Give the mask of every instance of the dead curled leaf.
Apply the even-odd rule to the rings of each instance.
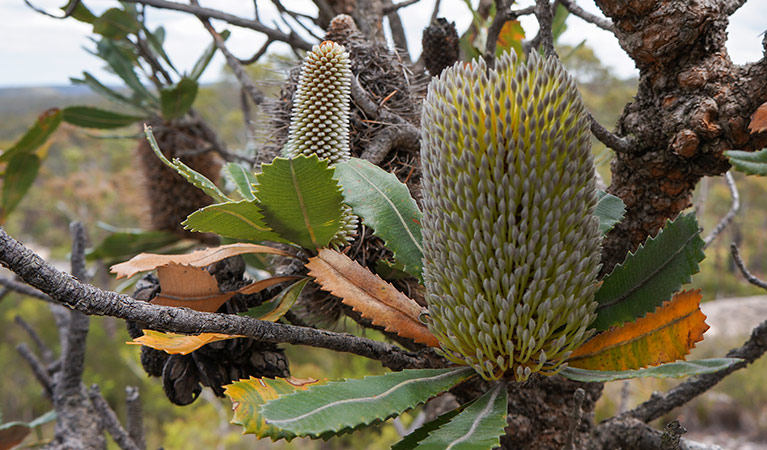
[[[144,335],[127,342],[127,344],[136,345],[141,345],[164,351],[169,354],[177,354],[186,355],[194,351],[207,344],[218,341],[244,337],[240,335],[230,335],[218,333],[205,333],[198,335],[185,335],[167,332],[167,333],[151,330],[143,330]]]
[[[619,327],[615,327],[594,337],[573,352],[568,360],[568,366],[592,370],[631,370],[683,359],[697,343],[703,339],[703,334],[709,327],[705,322],[706,316],[700,311],[700,290],[680,291],[669,301],[658,307],[654,313],[649,313],[644,317]]]
[[[110,268],[111,272],[116,274],[117,279],[124,277],[130,277],[140,272],[151,270],[174,263],[178,265],[188,266],[201,268],[230,257],[250,253],[263,253],[291,257],[295,256],[285,251],[267,246],[245,243],[235,243],[196,251],[188,254],[176,255],[165,255],[145,253],[141,253],[128,261],[114,265]]]
[[[325,248],[319,250],[318,256],[311,258],[305,266],[310,269],[309,275],[314,277],[319,285],[325,290],[341,298],[344,304],[351,306],[364,317],[370,319],[374,325],[383,326],[386,330],[429,346],[435,347],[439,346],[437,339],[418,318],[424,309],[413,300],[404,295],[390,284],[346,256],[336,251]]]
[[[766,103],[761,104],[753,114],[749,126],[749,130],[752,134],[767,131],[767,101]]]

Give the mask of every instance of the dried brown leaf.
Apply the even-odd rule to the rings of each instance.
[[[411,339],[417,342],[434,347],[439,345],[437,339],[419,319],[422,309],[415,301],[409,298],[385,281],[345,255],[326,248],[319,250],[318,256],[311,258],[306,265],[310,270],[309,275],[315,277],[318,284],[325,290],[341,298],[344,304],[351,306],[364,317],[370,319],[374,325],[383,326],[386,330]]]
[[[128,261],[111,266],[110,271],[116,274],[117,278],[130,277],[140,272],[152,270],[173,263],[194,267],[205,267],[211,264],[236,255],[251,253],[260,253],[271,254],[289,257],[295,256],[282,250],[266,246],[246,243],[237,243],[200,250],[191,253],[180,255],[164,255],[145,253],[141,253]]]
[[[767,131],[767,101],[766,103],[761,104],[753,114],[749,126],[749,130],[752,134]]]

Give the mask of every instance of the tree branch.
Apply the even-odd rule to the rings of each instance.
[[[146,445],[144,435],[142,406],[138,388],[133,386],[127,386],[125,390],[126,392],[126,426],[128,434],[139,450],[146,450]]]
[[[115,413],[108,404],[101,394],[98,385],[93,384],[89,392],[89,397],[93,405],[94,409],[98,412],[102,419],[105,427],[119,447],[124,450],[140,450],[131,438],[127,431],[121,425]]]
[[[729,225],[740,210],[740,198],[738,190],[730,171],[725,173],[725,180],[732,197],[732,204],[730,209],[727,214],[723,217],[709,235],[704,238],[704,249],[708,247],[721,232]]]
[[[49,13],[46,11],[33,5],[29,0],[24,0],[24,3],[29,7],[35,11],[46,16],[56,19],[65,19],[70,17],[74,12],[77,7],[80,3],[80,0],[74,0],[70,1],[65,10],[62,16],[59,16]]]
[[[438,357],[432,349],[425,349],[416,353],[408,352],[390,344],[348,334],[262,321],[235,315],[198,312],[189,309],[160,306],[133,299],[127,296],[99,289],[91,285],[84,284],[59,271],[10,236],[0,227],[0,262],[20,276],[24,281],[46,293],[56,302],[90,315],[106,315],[142,323],[153,329],[193,334],[213,332],[244,336],[271,343],[286,343],[324,348],[341,352],[351,353],[380,361],[386,366],[395,370],[407,368],[445,367],[446,361]]]
[[[733,243],[731,246],[731,253],[733,257],[735,263],[738,268],[741,272],[745,279],[750,283],[763,289],[767,289],[767,282],[765,282],[753,275],[747,268],[745,264],[740,256],[739,251],[737,245]]]
[[[614,32],[614,27],[612,21],[606,18],[592,14],[584,10],[577,5],[574,0],[558,0],[559,3],[566,8],[569,12],[587,22],[595,25],[607,31]]]
[[[624,137],[619,137],[609,131],[598,122],[590,112],[588,112],[589,118],[591,123],[590,130],[595,137],[606,146],[619,153],[627,153],[631,151],[634,145],[632,141]]]
[[[551,6],[548,0],[536,0],[535,9],[535,14],[539,24],[539,35],[541,38],[544,52],[547,56],[552,55],[557,56],[556,52],[554,48],[552,29],[553,15]]]
[[[29,365],[35,377],[44,389],[48,398],[53,398],[53,382],[47,370],[43,364],[25,343],[22,343],[16,346],[16,350]]]

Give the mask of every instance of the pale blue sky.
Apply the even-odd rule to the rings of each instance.
[[[23,0],[0,0],[0,16],[3,24],[0,28],[0,87],[52,85],[67,85],[69,77],[79,77],[84,69],[107,82],[116,82],[115,78],[102,70],[102,63],[83,48],[91,45],[87,38],[92,26],[72,20],[55,20],[36,13],[24,5]],[[176,65],[182,70],[191,68],[198,55],[210,43],[210,38],[196,18],[185,14],[153,9],[148,15],[150,26],[163,24],[167,32],[167,50]],[[767,26],[765,15],[767,0],[750,0],[732,18],[729,30],[728,50],[736,64],[756,60],[761,57],[761,33]],[[636,74],[633,62],[625,55],[612,35],[572,16],[568,21],[568,30],[562,38],[563,42],[576,44],[585,39],[601,59],[621,76]],[[402,10],[401,15],[408,34],[410,50],[414,55],[419,55],[421,30],[426,26],[435,0],[422,0]],[[250,56],[263,43],[263,38],[255,32],[230,26],[233,33],[228,42],[232,52],[243,58]],[[440,15],[456,22],[458,30],[464,30],[471,19],[463,0],[443,0]],[[216,8],[245,17],[253,16],[252,2],[248,0],[201,0],[202,5]],[[310,13],[315,9],[308,0],[289,0],[283,2],[291,8]],[[96,12],[116,5],[113,0],[85,0],[86,4]],[[219,55],[205,76],[204,81],[214,81],[219,75],[223,60]],[[269,23],[277,17],[271,2],[259,2],[262,15]],[[62,0],[31,0],[37,5],[52,11],[66,2]],[[526,18],[521,22],[530,36],[538,29],[533,19]],[[579,5],[592,12],[599,13],[593,1],[580,0]],[[531,0],[519,2],[520,7],[530,4]]]

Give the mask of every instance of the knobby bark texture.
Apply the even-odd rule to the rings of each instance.
[[[750,135],[747,128],[751,114],[767,99],[767,63],[763,60],[742,66],[733,64],[725,48],[729,15],[739,6],[733,2],[710,0],[693,2],[671,1],[635,1],[597,0],[597,4],[613,22],[616,35],[622,47],[635,62],[640,71],[639,87],[635,100],[626,106],[617,126],[617,135],[631,137],[633,144],[627,151],[617,153],[612,165],[612,184],[608,191],[622,198],[627,208],[626,218],[606,238],[604,272],[622,261],[627,252],[634,249],[650,235],[655,235],[667,220],[691,205],[691,195],[701,177],[722,175],[730,166],[723,152],[730,149],[757,150],[767,145],[767,133]]]

